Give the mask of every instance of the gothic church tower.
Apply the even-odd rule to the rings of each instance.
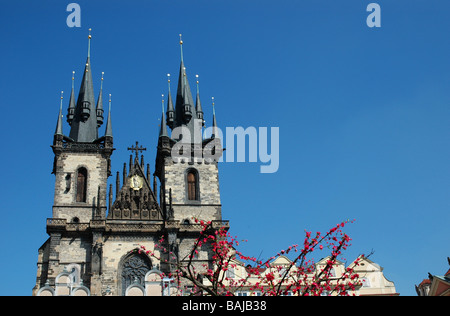
[[[222,151],[220,139],[215,137],[217,127],[214,113],[212,137],[205,139],[202,136],[204,122],[197,80],[197,97],[194,103],[187,77],[182,54],[175,107],[172,101],[169,85],[166,113],[162,113],[161,127],[158,139],[153,183],[149,164],[144,165],[143,146],[132,146],[129,164],[124,163],[122,173],[116,172],[115,190],[112,185],[107,188],[107,181],[111,173],[111,156],[114,150],[111,120],[111,97],[109,101],[109,110],[103,137],[99,137],[99,130],[104,120],[103,97],[103,74],[97,102],[95,102],[90,55],[91,36],[89,35],[88,55],[77,100],[74,93],[74,77],[66,121],[70,126],[69,136],[63,134],[62,105],[59,112],[52,148],[54,153],[55,190],[52,217],[47,220],[47,232],[49,237],[39,250],[36,285],[33,289],[33,295],[163,295],[161,274],[173,271],[176,261],[184,261],[201,229],[194,219],[210,221],[218,227],[228,227],[228,221],[222,221],[217,163]],[[163,235],[165,241],[164,248],[173,251],[175,257],[160,251],[161,258],[169,260],[160,262],[139,251],[140,245],[153,250]],[[198,266],[211,261],[211,255],[208,249],[202,249],[195,261]]]

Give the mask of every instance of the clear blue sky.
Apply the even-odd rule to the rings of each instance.
[[[197,73],[200,77],[200,87],[207,124],[211,123],[212,112],[210,98],[215,97],[218,124],[222,127],[280,127],[280,168],[275,174],[259,173],[260,163],[220,163],[220,185],[224,219],[230,220],[233,234],[248,241],[241,250],[256,256],[268,257],[289,245],[303,242],[304,230],[323,231],[348,218],[357,220],[346,229],[354,243],[344,256],[351,261],[359,254],[375,250],[372,259],[383,267],[386,277],[394,283],[400,295],[415,295],[414,287],[431,273],[441,275],[448,269],[450,206],[450,38],[449,2],[433,0],[403,1],[376,1],[381,7],[381,28],[369,28],[366,24],[368,0],[297,0],[269,1],[265,0],[77,1],[81,8],[81,28],[69,28],[66,24],[68,1],[0,1],[0,98],[2,121],[0,125],[2,178],[0,191],[2,204],[0,295],[30,295],[35,282],[38,248],[46,241],[45,220],[52,215],[54,177],[51,173],[53,154],[50,147],[59,108],[60,91],[65,90],[64,115],[68,104],[72,70],[76,71],[75,86],[78,90],[86,57],[88,28],[92,27],[91,57],[96,93],[99,87],[101,72],[105,72],[104,93],[113,95],[112,112],[115,151],[112,157],[112,172],[120,171],[130,154],[125,149],[137,140],[148,148],[145,158],[153,167],[162,94],[167,94],[166,73],[177,79],[180,60],[178,34],[183,33],[185,63],[192,88]]]

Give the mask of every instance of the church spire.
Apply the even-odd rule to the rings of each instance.
[[[174,121],[175,117],[175,113],[172,99],[171,95],[170,82],[170,74],[167,74],[168,80],[168,91],[167,118],[167,125],[171,128],[173,128]]]
[[[75,106],[74,84],[74,79],[75,71],[72,71],[72,86],[69,104],[67,119],[67,123],[68,122],[70,126],[74,117],[76,104]]]
[[[182,109],[185,122],[189,122],[190,121],[192,117],[192,113],[193,101],[191,103],[192,97],[192,96],[189,88],[189,92],[187,89],[188,87],[186,69],[185,67],[183,73],[183,78],[184,84],[182,94],[183,92],[183,109]]]
[[[168,133],[167,129],[166,120],[164,112],[164,95],[162,95],[162,110],[161,125],[160,130],[159,137],[168,137]]]
[[[55,131],[55,135],[63,135],[62,124],[62,111],[63,95],[63,91],[61,91],[61,95],[60,100],[61,98],[60,104],[60,108],[58,117],[57,122],[56,130]]]
[[[98,137],[97,115],[96,114],[95,100],[93,88],[91,65],[90,60],[90,51],[91,35],[89,32],[88,55],[82,80],[74,113],[74,116],[71,122],[70,138],[76,142],[85,142],[89,143],[95,141]]]
[[[197,115],[189,83],[187,77],[186,68],[184,62],[183,49],[182,51],[183,42],[180,35],[181,58],[177,92],[175,108],[175,114],[174,123],[172,129],[181,126],[185,126],[189,131],[191,135],[191,141],[194,142],[194,136],[200,132],[196,126]]]
[[[175,116],[176,122],[176,126],[178,126],[189,123],[190,119],[193,115],[192,110],[194,104],[188,80],[187,79],[186,68],[184,64],[183,51],[182,47],[184,42],[181,39],[181,33],[180,35],[180,39],[181,59],[179,75],[178,84],[176,103],[176,112]]]
[[[196,108],[197,118],[201,120],[202,122],[202,126],[204,126],[204,121],[202,108],[200,99],[199,86],[199,82],[198,75],[196,75],[197,94],[196,99]]]
[[[111,118],[111,94],[109,94],[109,107],[107,121],[105,131],[105,137],[113,137],[112,131]]]
[[[102,72],[101,83],[100,90],[97,102],[96,112],[97,118],[97,127],[100,127],[103,123],[103,118],[104,120],[103,114],[104,112],[103,107],[102,96],[103,84],[104,76],[104,72]]]
[[[215,109],[215,101],[213,96],[212,98],[213,115],[212,130],[212,134],[211,138],[216,138],[214,137],[219,136],[218,133],[218,129],[216,120]]]

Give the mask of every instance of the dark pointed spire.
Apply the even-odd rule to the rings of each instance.
[[[89,33],[88,55],[78,97],[74,115],[71,126],[70,137],[72,139],[76,142],[94,142],[98,137],[97,117],[96,114],[95,100],[93,88],[92,75],[90,59],[90,46],[91,36]]]
[[[63,91],[61,91],[61,95],[60,100],[61,98],[59,114],[58,116],[56,128],[55,133],[55,135],[63,135],[62,124],[62,111],[63,95]]]
[[[111,94],[109,94],[109,107],[107,121],[105,131],[105,137],[113,137],[112,129],[111,118]]]
[[[180,35],[180,39],[181,59],[179,76],[178,83],[175,112],[176,110],[175,119],[175,126],[188,125],[190,122],[192,117],[196,118],[193,99],[186,73],[186,68],[184,64],[183,52],[182,48],[183,42],[181,39],[181,33]]]
[[[196,108],[197,118],[201,120],[202,122],[202,126],[204,126],[204,120],[202,108],[200,98],[199,88],[199,84],[198,75],[196,75],[197,92],[196,101]]]
[[[97,118],[97,127],[100,127],[103,123],[104,118],[103,114],[104,112],[103,108],[102,95],[103,83],[104,77],[104,72],[102,72],[101,83],[100,90],[97,102],[96,112]]]
[[[215,101],[213,96],[212,99],[213,114],[212,129],[212,134],[211,138],[216,138],[214,137],[219,136],[217,124],[216,120],[215,109]]]
[[[192,97],[189,86],[188,85],[186,72],[184,67],[183,79],[184,83],[184,84],[182,92],[183,102],[183,106],[182,110],[183,112],[183,116],[186,123],[190,121],[193,115],[192,116],[192,112],[193,104]]]
[[[171,95],[170,82],[170,74],[167,74],[168,80],[168,91],[167,118],[167,124],[169,127],[173,129],[174,122],[175,118],[175,112]]]
[[[75,103],[74,84],[74,77],[75,71],[72,71],[72,86],[69,104],[67,119],[67,123],[68,122],[70,126],[74,117],[76,105]]]
[[[175,105],[175,114],[174,123],[172,129],[182,126],[188,128],[184,131],[189,131],[190,135],[182,135],[181,139],[185,141],[189,141],[192,143],[198,143],[202,141],[201,134],[201,129],[202,123],[198,119],[196,110],[186,72],[186,68],[184,64],[184,58],[182,49],[183,41],[180,39],[181,53],[181,60],[180,67],[176,100]]]
[[[162,95],[162,112],[161,123],[159,137],[168,137],[168,133],[167,129],[165,116],[164,111],[164,95]]]

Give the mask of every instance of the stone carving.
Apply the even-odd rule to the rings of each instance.
[[[144,286],[145,278],[146,273],[151,269],[151,263],[149,259],[142,256],[138,254],[132,254],[124,261],[122,269],[122,295],[125,295],[125,290],[126,292],[127,287],[136,282],[143,286]]]

